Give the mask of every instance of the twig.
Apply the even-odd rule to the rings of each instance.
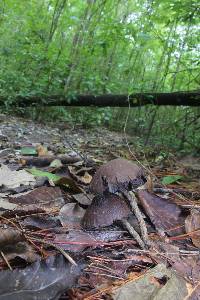
[[[97,276],[100,276],[112,278],[121,280],[125,280],[123,279],[125,278],[116,276],[103,273],[98,273],[90,271],[86,271],[85,273],[90,273]]]
[[[8,219],[2,216],[0,216],[0,218],[11,224],[18,230],[21,232],[22,232],[21,228],[14,223],[11,219]]]
[[[1,255],[6,263],[10,270],[13,270],[9,262],[3,252],[4,251],[0,251]]]
[[[94,264],[93,262],[92,264],[87,267],[84,271],[88,272],[86,271],[92,272],[96,270],[96,271],[98,270],[106,272],[110,272],[111,274],[116,275],[116,270],[114,270],[103,265],[99,266]],[[99,265],[99,262],[98,263]]]
[[[79,151],[74,148],[71,143],[68,139],[66,135],[65,134],[64,138],[66,142],[63,144],[67,143],[68,145],[71,149],[73,151],[79,156],[80,156],[81,159],[82,157],[83,162],[86,164],[88,160],[87,155],[85,154],[83,154]]]
[[[154,187],[153,190],[156,193],[166,193],[175,194],[173,193],[179,194],[185,197],[192,198],[192,200],[199,200],[200,198],[200,193],[196,191],[189,191],[182,189],[173,188],[169,189],[171,188]],[[188,201],[189,203],[189,200]]]
[[[66,259],[74,265],[78,265],[76,263],[69,254],[68,254],[60,247],[50,242],[46,241],[42,239],[32,237],[24,234],[24,237],[28,239],[28,240],[31,239],[36,241],[50,246],[54,248],[60,252]],[[1,218],[10,223],[14,226],[19,230],[19,232],[23,233],[23,230],[20,228],[13,222],[12,221],[1,216],[0,217]],[[1,254],[2,256],[2,253]]]
[[[55,244],[48,241],[46,241],[42,239],[32,237],[28,237],[35,241],[41,243],[45,244],[54,248],[60,252],[66,259],[74,265],[77,266],[77,264],[69,254],[64,251],[65,250],[60,247],[56,245]]]
[[[131,226],[129,222],[126,220],[125,219],[121,220],[121,221],[123,225],[133,237],[137,242],[142,249],[143,249],[147,248],[145,247],[145,243],[142,240],[140,236],[133,227],[134,226]]]
[[[148,247],[150,244],[150,242],[148,236],[147,228],[141,212],[137,204],[137,201],[134,195],[132,193],[132,196],[129,192],[125,191],[122,191],[122,194],[126,197],[130,204],[131,208],[135,215],[138,221],[140,227],[141,233],[143,240],[143,241]]]
[[[190,250],[180,249],[175,252],[160,252],[155,249],[151,250],[143,249],[131,249],[131,252],[138,254],[144,254],[153,256],[162,255],[178,255],[178,257],[181,253],[181,256],[188,256],[192,255],[194,256],[198,256],[200,255],[200,251],[196,250]],[[110,262],[115,261],[113,262],[127,261],[131,259],[132,260],[131,256],[127,259],[114,259],[101,257],[91,256],[87,256],[89,259],[97,261]]]
[[[194,298],[192,297],[193,295],[195,299],[195,292],[198,293],[197,290],[199,289],[200,281],[193,287],[193,288],[189,290],[188,295],[186,297],[185,296],[183,300],[188,300]]]

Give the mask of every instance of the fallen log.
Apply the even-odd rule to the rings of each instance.
[[[180,106],[178,105],[187,106],[200,106],[200,90],[196,91],[187,92],[181,91],[182,92],[163,93],[137,93],[129,95],[116,95],[112,94],[102,95],[78,95],[72,99],[68,96],[60,95],[49,95],[39,96],[25,97],[19,96],[15,98],[11,104],[17,106],[21,107],[38,106],[91,106],[104,107],[108,106],[113,107],[125,107],[129,106],[134,107],[152,104],[160,106],[161,105]],[[0,107],[6,103],[7,98],[3,97],[0,97]]]

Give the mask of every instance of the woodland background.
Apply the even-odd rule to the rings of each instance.
[[[90,94],[94,95],[111,94],[129,94],[141,92],[156,92],[199,91],[200,79],[200,5],[198,0],[125,0],[30,0],[2,0],[0,4],[0,96],[6,99],[0,109],[3,112],[12,113],[30,118],[42,122],[64,122],[72,126],[79,124],[86,127],[105,126],[112,130],[122,131],[127,117],[128,108],[64,107],[18,107],[17,96],[24,97],[54,95],[67,95],[73,105],[77,94]],[[130,109],[126,130],[132,137],[134,143],[139,147],[153,148],[160,149],[164,156],[169,150],[181,154],[187,153],[200,154],[200,107],[175,107],[145,106]]]

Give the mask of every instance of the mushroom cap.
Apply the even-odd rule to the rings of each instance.
[[[83,228],[88,229],[92,229],[99,228],[107,226],[112,225],[114,221],[120,220],[124,218],[127,218],[131,213],[131,211],[128,205],[124,199],[114,194],[108,193],[104,194],[106,195],[98,195],[94,197],[92,202],[91,204],[87,209],[82,220],[82,224]]]
[[[102,193],[107,190],[112,193],[114,193],[120,190],[120,188],[130,189],[133,187],[135,188],[139,186],[144,184],[146,181],[145,177],[144,170],[135,163],[122,158],[118,158],[113,160],[112,160],[107,163],[102,165],[96,172],[90,184],[90,188],[91,192],[96,193]]]

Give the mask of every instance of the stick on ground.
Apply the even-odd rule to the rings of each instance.
[[[139,206],[138,208],[136,197],[135,198],[134,194],[130,194],[130,193],[126,191],[122,191],[122,193],[126,198],[129,201],[131,208],[135,215],[138,221],[140,227],[141,233],[142,238],[145,245],[150,246],[150,242],[149,239],[146,225],[141,212],[140,211]]]

